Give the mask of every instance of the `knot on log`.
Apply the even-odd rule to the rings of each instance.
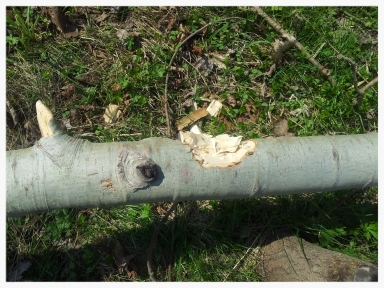
[[[129,188],[134,190],[147,187],[151,183],[156,180],[158,173],[158,169],[156,164],[153,160],[146,156],[136,151],[129,150],[125,148],[119,153],[118,159],[117,170],[118,176],[122,182],[126,182],[129,186]]]
[[[142,178],[143,181],[150,183],[154,181],[157,177],[158,172],[157,170],[157,166],[152,160],[148,158],[148,160],[141,164],[140,164],[136,167],[138,176]]]

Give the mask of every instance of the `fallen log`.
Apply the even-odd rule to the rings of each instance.
[[[106,207],[163,201],[205,200],[247,198],[302,193],[330,191],[378,186],[378,133],[372,133],[357,135],[298,137],[282,137],[270,139],[256,139],[244,142],[237,147],[222,154],[214,144],[214,152],[207,152],[206,147],[197,146],[194,137],[188,145],[183,145],[180,141],[161,138],[150,138],[135,142],[93,143],[64,134],[54,120],[51,112],[39,100],[36,105],[38,119],[42,137],[33,147],[6,152],[6,171],[7,191],[6,202],[7,216],[19,216],[34,212],[73,207],[83,208],[96,207]],[[237,158],[228,164],[214,164],[227,157]],[[242,149],[246,151],[239,156],[230,153],[237,153]]]

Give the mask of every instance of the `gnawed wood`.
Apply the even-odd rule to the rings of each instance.
[[[53,115],[51,111],[39,100],[36,103],[37,118],[42,137],[46,137],[50,136],[54,134],[52,127],[48,124],[52,121],[54,121]]]

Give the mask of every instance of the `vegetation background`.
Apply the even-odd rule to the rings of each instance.
[[[336,84],[332,85],[308,59],[302,51],[293,47],[283,52],[279,59],[273,57],[275,40],[284,38],[250,7],[63,7],[6,7],[6,99],[7,107],[6,150],[29,148],[40,138],[34,107],[37,100],[42,100],[52,111],[68,134],[95,142],[136,141],[153,136],[177,138],[176,121],[186,115],[194,102],[200,107],[206,107],[212,99],[220,100],[224,106],[219,116],[198,123],[203,131],[214,135],[225,133],[252,138],[287,136],[334,135],[363,133],[378,131],[378,99],[377,84],[364,91],[361,105],[356,105],[359,98],[355,85],[362,88],[378,75],[378,7],[263,7],[264,11],[280,23],[286,32],[293,34],[315,59],[329,70]],[[158,279],[164,281],[263,281],[254,269],[263,241],[278,231],[287,231],[323,247],[378,264],[378,213],[377,188],[228,201],[182,202],[159,232],[157,246],[152,256]],[[109,209],[67,209],[7,219],[6,238],[7,280],[28,281],[150,281],[146,265],[146,252],[156,225],[169,208],[171,203],[150,203]],[[102,117],[108,104],[118,105],[121,115],[108,125]],[[349,62],[340,58],[339,53],[356,63],[356,82]],[[191,34],[191,39],[180,45]]]

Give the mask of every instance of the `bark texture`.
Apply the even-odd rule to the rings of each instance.
[[[246,198],[299,193],[317,192],[378,186],[378,166],[377,161],[378,140],[377,133],[341,136],[283,137],[269,139],[258,139],[255,152],[247,157],[237,166],[222,168],[203,168],[193,157],[192,149],[176,140],[161,138],[150,138],[135,142],[92,143],[56,132],[54,135],[41,138],[33,147],[21,150],[7,151],[6,158],[7,196],[7,216],[14,216],[51,209],[75,207],[103,207],[163,201],[178,202],[188,200],[204,200]]]
[[[310,282],[321,281],[340,281],[344,282],[353,281],[361,282],[378,281],[378,268],[372,264],[340,253],[322,248],[295,236],[286,236],[265,245],[261,253],[261,261],[256,267],[257,272],[264,276],[267,281],[306,281]]]

